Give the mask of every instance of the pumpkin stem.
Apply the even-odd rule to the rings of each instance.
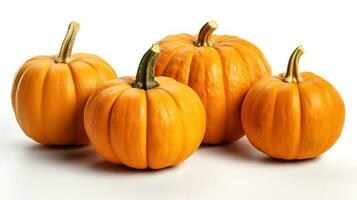
[[[55,61],[57,63],[67,63],[69,60],[71,56],[72,51],[74,42],[80,26],[79,23],[73,22],[72,21],[69,25],[67,33],[64,39],[59,53]]]
[[[213,47],[214,45],[214,41],[212,37],[213,32],[215,31],[218,26],[216,22],[217,21],[212,20],[204,24],[204,25],[201,29],[198,35],[198,37],[196,41],[194,41],[194,45],[199,47],[204,46]]]
[[[302,78],[299,74],[299,61],[301,57],[304,52],[304,50],[302,46],[298,46],[294,51],[290,57],[288,65],[287,71],[283,80],[284,82],[289,83],[297,83],[302,81]]]
[[[154,69],[157,58],[160,52],[160,50],[159,45],[155,44],[145,53],[140,62],[135,81],[132,82],[131,85],[134,88],[138,88],[146,90],[159,86],[159,84],[154,78],[155,74],[154,73]]]

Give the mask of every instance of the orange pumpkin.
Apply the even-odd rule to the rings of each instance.
[[[59,145],[84,144],[89,142],[83,126],[83,111],[85,103],[90,94],[96,87],[100,83],[105,80],[116,78],[116,75],[111,66],[98,56],[91,54],[79,53],[71,56],[72,47],[79,28],[79,23],[72,22],[70,25],[58,56],[36,56],[26,61],[16,74],[13,85],[12,92],[12,105],[18,122],[23,131],[31,138],[40,143],[48,145]]]
[[[207,125],[203,143],[214,144],[225,142],[230,142],[238,139],[244,135],[240,116],[241,106],[244,96],[253,83],[261,79],[271,75],[271,70],[262,52],[255,46],[251,43],[235,36],[223,35],[212,35],[217,26],[216,22],[210,21],[204,25],[197,36],[186,34],[180,34],[168,36],[159,42],[162,52],[159,57],[156,66],[156,75],[171,77],[182,83],[187,84],[197,92],[201,99],[206,110]]]
[[[337,140],[343,127],[345,111],[343,101],[336,89],[328,82],[322,78],[310,72],[298,73],[298,65],[300,57],[303,53],[302,47],[298,47],[291,56],[286,74],[261,80],[250,89],[244,101],[242,109],[242,122],[248,138],[251,143],[259,150],[275,158],[291,160],[296,159],[308,159],[318,156],[328,150]]]
[[[204,108],[197,94],[189,87],[170,78],[162,77],[158,77],[154,80],[154,68],[155,62],[159,53],[159,47],[155,44],[142,58],[136,77],[125,77],[105,82],[92,94],[87,103],[84,113],[84,122],[87,133],[91,142],[98,154],[105,159],[114,163],[121,164],[134,168],[143,169],[148,168],[157,169],[175,165],[179,163],[191,155],[199,146],[203,138],[205,127],[205,113]]]

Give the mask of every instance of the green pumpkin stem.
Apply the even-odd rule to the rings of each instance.
[[[64,39],[59,53],[55,61],[57,63],[68,63],[71,56],[72,51],[74,42],[80,26],[79,23],[73,22],[72,21],[69,25],[67,33]]]
[[[138,88],[146,90],[159,86],[159,83],[153,78],[155,77],[154,70],[156,61],[160,51],[159,45],[155,44],[144,54],[144,55],[141,60],[139,66],[136,76],[136,79],[131,84],[133,88]]]
[[[289,83],[297,83],[302,81],[302,78],[299,74],[299,61],[301,57],[304,52],[304,50],[302,46],[300,46],[296,48],[290,57],[288,65],[287,71],[284,78],[283,79],[284,82]]]
[[[214,45],[214,41],[212,36],[214,31],[215,31],[218,26],[216,22],[212,20],[208,22],[201,28],[201,29],[198,35],[198,37],[196,41],[194,41],[194,45],[197,46],[201,47],[202,46],[213,47]]]

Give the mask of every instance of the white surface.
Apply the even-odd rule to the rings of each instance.
[[[177,1],[173,2],[165,1],[109,1],[24,1],[13,0],[0,2],[0,56],[1,60],[0,77],[0,199],[181,199],[346,199],[357,199],[357,142],[356,107],[357,98],[356,89],[357,82],[356,77],[357,34],[356,27],[357,11],[354,1],[230,1]],[[185,162],[176,167],[157,171],[139,171],[109,164],[97,157],[90,147],[78,148],[47,148],[33,142],[24,135],[16,123],[11,107],[10,92],[13,75],[20,65],[28,58],[40,54],[57,54],[69,22],[75,20],[82,24],[73,51],[91,52],[102,56],[113,66],[120,76],[135,74],[140,57],[151,44],[168,34],[183,32],[196,33],[202,24],[211,19],[215,19],[219,23],[218,34],[233,34],[249,40],[258,45],[265,53],[271,64],[275,74],[285,71],[288,58],[295,47],[300,44],[304,45],[306,51],[301,60],[301,69],[315,72],[331,82],[340,92],[346,104],[346,118],[344,130],[338,143],[323,156],[317,159],[301,162],[282,162],[271,160],[251,147],[245,139],[235,143],[210,147],[205,146]]]

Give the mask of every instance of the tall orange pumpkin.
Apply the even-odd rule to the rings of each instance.
[[[67,34],[63,42],[60,52],[58,56],[36,56],[26,61],[18,71],[13,82],[12,95],[12,104],[18,123],[27,136],[40,143],[48,145],[59,145],[82,144],[89,143],[83,125],[83,111],[85,103],[90,94],[96,87],[100,83],[105,80],[116,78],[116,74],[107,62],[95,55],[83,53],[71,55],[73,44],[79,28],[79,23],[72,22],[69,26]]]
[[[155,44],[142,58],[136,77],[125,77],[105,82],[92,94],[87,103],[84,113],[84,122],[87,133],[92,144],[97,152],[105,159],[114,163],[121,164],[134,168],[143,169],[148,168],[157,169],[175,165],[179,163],[191,155],[199,146],[203,138],[205,127],[205,113],[204,108],[197,94],[189,87],[170,78],[164,77],[157,77],[154,80],[154,67],[159,51],[159,47]]]
[[[300,57],[303,53],[302,47],[298,47],[291,56],[286,74],[261,80],[250,89],[244,101],[242,109],[242,116],[243,126],[250,142],[259,150],[275,158],[285,159],[289,160],[296,159],[306,159],[316,157],[329,149],[337,140],[343,127],[345,110],[343,101],[336,89],[328,82],[322,78],[310,72],[298,73],[298,65]]]
[[[204,25],[197,36],[190,35],[186,33],[168,36],[159,42],[162,52],[159,57],[156,66],[156,75],[171,77],[182,83],[187,84],[197,92],[204,104],[206,111],[207,125],[203,143],[214,144],[233,141],[245,135],[241,124],[240,111],[244,96],[253,83],[261,79],[271,75],[271,69],[262,52],[253,44],[236,36],[224,35],[212,35],[217,26],[216,22],[210,21]]]

